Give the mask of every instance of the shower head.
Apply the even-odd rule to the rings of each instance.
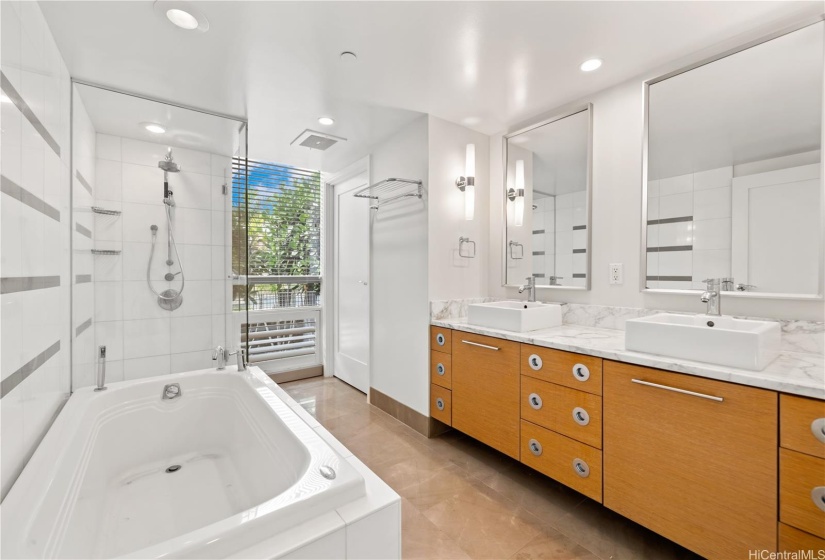
[[[169,148],[164,160],[158,162],[158,167],[167,172],[171,172],[175,173],[180,172],[180,168],[179,164],[175,163],[173,159],[171,148]]]

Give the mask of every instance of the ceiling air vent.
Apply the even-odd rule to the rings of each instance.
[[[296,138],[292,141],[290,145],[298,145],[317,150],[324,151],[340,141],[346,141],[346,138],[339,137],[321,132],[308,129],[306,129]]]

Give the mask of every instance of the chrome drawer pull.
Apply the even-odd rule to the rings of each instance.
[[[579,458],[575,458],[573,461],[574,472],[578,475],[583,478],[587,478],[590,473],[589,467],[586,462]]]
[[[500,350],[500,348],[484,344],[474,342],[465,340],[462,340],[462,344],[463,343],[474,346],[492,350],[496,351]]]
[[[589,415],[587,411],[581,407],[575,407],[572,412],[573,418],[575,422],[579,425],[583,426],[587,426],[590,420]]]
[[[528,359],[528,363],[531,369],[538,371],[542,368],[542,361],[541,357],[536,354],[531,354]]]
[[[811,426],[811,431],[816,439],[825,444],[825,418],[819,418],[812,421]]]
[[[543,407],[543,402],[541,396],[536,393],[531,393],[528,398],[530,406],[535,410],[539,410]]]
[[[529,448],[532,454],[539,457],[542,453],[542,445],[538,441],[534,439],[530,439],[528,443]]]
[[[443,411],[445,407],[445,404],[443,399],[441,398],[437,398],[436,403],[438,410]]]
[[[720,402],[723,402],[724,399],[721,397],[704,394],[668,386],[635,379],[630,380],[634,383],[643,385],[655,388],[662,389],[683,394]]]
[[[442,333],[438,333],[436,337],[436,341],[438,345],[443,346],[444,346],[446,340],[444,335]]]
[[[819,486],[813,488],[811,492],[811,498],[815,505],[821,510],[825,512],[825,486]]]
[[[436,368],[437,372],[437,374],[442,376],[444,375],[446,370],[444,365],[442,363],[438,363]]]
[[[588,380],[590,376],[589,370],[587,366],[580,363],[578,363],[573,366],[572,371],[574,378],[579,381],[583,382]]]

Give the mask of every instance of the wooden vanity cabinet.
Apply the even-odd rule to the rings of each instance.
[[[519,369],[520,343],[458,331],[453,331],[452,336],[452,427],[514,458],[519,459],[520,437],[519,400],[520,396]]]
[[[708,558],[747,558],[750,550],[775,551],[777,546],[777,466],[778,394],[771,391],[605,360],[604,366],[603,401],[603,490],[605,506]]]

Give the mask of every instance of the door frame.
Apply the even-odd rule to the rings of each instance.
[[[335,322],[336,318],[334,265],[335,239],[335,196],[334,189],[335,185],[366,172],[369,184],[371,184],[371,175],[370,156],[367,155],[324,179],[324,201],[323,205],[324,217],[324,229],[323,242],[326,249],[323,253],[322,290],[322,321],[324,329],[322,355],[325,377],[334,377],[334,348],[333,337],[335,333]],[[371,292],[372,280],[371,275],[372,265],[370,259],[370,274],[369,283]],[[372,233],[372,221],[369,225],[370,237]],[[371,368],[370,370],[370,385],[371,383]]]

